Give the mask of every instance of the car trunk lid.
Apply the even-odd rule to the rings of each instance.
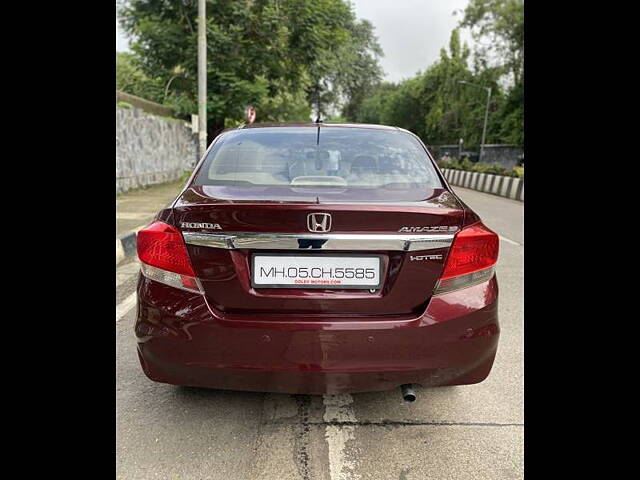
[[[275,314],[339,316],[364,316],[413,315],[424,311],[442,271],[453,236],[463,223],[464,210],[452,194],[443,189],[436,189],[424,200],[406,202],[326,202],[326,196],[310,195],[288,200],[251,199],[233,200],[208,187],[197,186],[186,189],[173,206],[173,220],[184,236],[192,265],[203,286],[209,305],[214,309],[225,314]],[[252,280],[255,256],[263,254],[339,258],[363,257],[380,258],[381,284],[375,288],[354,289],[338,286],[334,288],[295,286],[280,288],[256,286]],[[329,232],[310,232],[309,215],[328,214],[332,218]]]

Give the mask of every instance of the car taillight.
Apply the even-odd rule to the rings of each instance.
[[[170,225],[157,221],[139,231],[137,235],[137,248],[138,258],[142,262],[141,271],[147,278],[178,288],[198,293],[203,292],[200,283],[196,277],[190,262],[186,246],[179,231]]]
[[[457,234],[450,249],[442,275],[434,291],[434,295],[440,294],[478,284],[490,279],[494,273],[494,266],[497,262],[499,249],[499,237],[480,222],[478,222],[463,229]]]

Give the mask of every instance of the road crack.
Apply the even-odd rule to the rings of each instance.
[[[307,395],[295,395],[298,409],[294,446],[294,461],[297,469],[300,475],[303,480],[311,480],[309,464],[310,460],[309,452],[310,434],[310,424],[309,417],[311,398]]]
[[[489,422],[485,423],[477,422],[430,422],[408,421],[380,420],[382,421],[357,421],[353,422],[349,421],[330,421],[311,423],[311,425],[347,426],[372,426],[391,427],[414,426],[469,426],[492,427],[501,427],[524,426],[524,424],[518,423],[493,423]]]

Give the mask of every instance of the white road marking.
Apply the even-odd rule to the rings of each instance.
[[[498,235],[500,239],[517,246],[521,246],[523,245],[519,243],[507,238],[500,235]]]
[[[355,439],[355,426],[351,425],[326,425],[325,436],[327,441],[329,453],[329,467],[331,480],[353,480],[359,478],[355,471],[355,463],[354,459],[349,457],[346,452],[347,442]],[[353,397],[349,394],[340,394],[336,395],[323,395],[323,402],[325,407],[325,411],[323,417],[325,422],[356,422],[356,418],[352,407]]]
[[[120,321],[136,304],[136,293],[135,291],[124,299],[121,303],[116,306],[116,322]]]

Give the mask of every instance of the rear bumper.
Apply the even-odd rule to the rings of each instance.
[[[360,392],[390,390],[408,382],[429,386],[472,384],[482,381],[490,372],[497,349],[499,330],[497,315],[497,283],[495,277],[481,285],[432,298],[425,313],[417,318],[397,320],[330,318],[253,317],[227,318],[214,315],[203,297],[153,282],[141,276],[138,286],[138,309],[135,327],[140,361],[146,376],[155,381],[179,385],[238,390],[311,394]]]

